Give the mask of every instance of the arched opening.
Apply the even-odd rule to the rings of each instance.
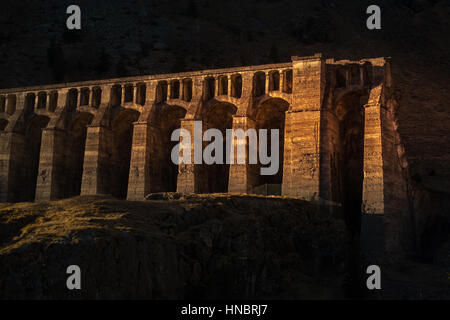
[[[231,96],[235,98],[240,98],[242,93],[242,76],[239,74],[231,76]]]
[[[137,84],[136,102],[138,104],[143,106],[144,104],[145,106],[146,94],[146,84],[144,83],[141,83]]]
[[[24,149],[24,154],[22,166],[22,186],[18,195],[20,201],[33,201],[35,197],[37,179],[40,155],[40,151],[42,134],[42,129],[46,127],[50,119],[48,117],[35,114],[29,122],[25,130]]]
[[[186,111],[183,107],[177,106],[161,105],[158,113],[157,121],[160,125],[160,133],[159,138],[155,143],[155,149],[157,156],[152,165],[154,169],[152,172],[152,179],[155,190],[167,192],[175,192],[177,188],[178,165],[171,160],[171,152],[178,142],[179,141],[171,141],[171,136],[173,132],[181,127],[181,120],[185,117]]]
[[[228,142],[226,132],[227,129],[232,129],[233,119],[233,115],[237,112],[237,107],[232,104],[220,102],[217,102],[206,109],[203,118],[202,116],[203,126],[203,130],[204,132],[209,129],[216,129],[220,131],[222,135],[222,157],[218,160],[222,163],[204,164],[203,167],[203,176],[205,188],[204,192],[212,193],[223,192],[228,192],[229,172],[229,165],[226,160],[230,157],[226,154],[227,149],[226,147]],[[207,141],[203,142],[204,151],[208,144],[215,142],[213,137],[211,141]],[[211,155],[216,159],[216,155],[214,151]]]
[[[33,93],[28,93],[25,98],[24,114],[29,115],[34,112],[36,97],[37,96]]]
[[[50,93],[49,100],[48,111],[53,112],[56,110],[58,98],[58,93],[57,91],[53,91],[51,92]]]
[[[193,87],[192,89],[193,84],[192,83],[192,79],[184,79],[183,82],[183,95],[182,99],[187,102],[191,101],[192,97],[192,93]]]
[[[258,156],[258,164],[254,165],[257,169],[250,171],[256,175],[253,180],[254,182],[254,187],[251,193],[270,195],[281,195],[281,189],[283,173],[284,143],[285,112],[288,110],[289,104],[284,100],[276,98],[271,98],[260,103],[255,111],[255,122],[258,135],[258,150],[260,150],[262,145],[265,141],[261,140],[260,129],[267,129],[267,155],[271,160],[272,164],[261,164],[260,153]],[[261,168],[275,165],[277,161],[278,167],[275,174],[263,175],[261,171]],[[278,130],[278,139],[272,135],[271,129]],[[278,159],[275,153],[272,155],[272,148],[278,152]]]
[[[61,194],[60,198],[65,198],[75,196],[80,194],[84,160],[86,137],[87,127],[91,122],[93,118],[92,114],[85,112],[80,113],[76,113],[72,118],[68,124],[66,132],[66,143],[64,148],[65,152],[64,170],[64,174],[60,179],[60,186]]]
[[[124,86],[124,102],[127,103],[133,102],[133,99],[134,89],[132,84],[129,84]]]
[[[156,92],[155,102],[157,103],[161,103],[166,101],[167,99],[167,95],[168,85],[166,81],[159,81],[157,85]]]
[[[293,75],[293,73],[291,69],[287,70],[284,70],[283,73],[284,80],[283,83],[283,92],[288,93],[292,93]]]
[[[335,87],[338,88],[342,88],[346,87],[346,72],[344,68],[340,67],[336,70],[336,83]]]
[[[38,100],[37,109],[44,109],[46,108],[47,94],[46,92],[39,92],[38,96]]]
[[[121,85],[114,85],[111,89],[111,94],[110,99],[111,106],[116,107],[114,106],[119,106],[121,105],[122,97],[122,89]]]
[[[6,101],[6,97],[2,95],[1,97],[0,95],[0,113],[6,112],[5,111]]]
[[[280,75],[278,71],[272,71],[271,73],[270,71],[269,86],[269,90],[272,91],[279,91],[280,87]]]
[[[92,89],[92,107],[97,108],[100,106],[101,101],[101,97],[102,91],[100,87],[95,87],[93,88]]]
[[[226,76],[221,76],[219,77],[218,78],[218,95],[227,95],[228,93],[228,77]]]
[[[112,155],[111,168],[111,175],[112,179],[111,190],[111,194],[116,197],[122,199],[126,198],[128,183],[130,163],[132,142],[133,127],[133,123],[138,120],[140,113],[133,109],[121,109],[114,118],[111,126],[113,137],[113,143],[111,151]]]
[[[254,97],[258,97],[264,95],[265,93],[265,82],[266,76],[264,72],[258,72],[254,74],[253,81],[253,95]]]
[[[180,84],[179,80],[173,80],[171,83],[171,87],[170,98],[173,99],[179,99],[180,85]]]
[[[70,89],[67,96],[67,101],[68,111],[72,111],[76,110],[77,106],[78,96],[78,90],[76,89]]]
[[[372,71],[372,66],[370,62],[365,62],[362,66],[362,82],[364,86],[369,86],[371,85]]]
[[[90,89],[88,88],[82,88],[80,91],[80,106],[88,106],[89,104],[89,99]]]
[[[361,81],[360,68],[359,64],[351,64],[349,67],[350,86],[351,85],[360,85]]]
[[[16,95],[10,95],[7,97],[6,108],[6,113],[10,115],[12,115],[15,113],[16,109]]]
[[[204,84],[204,100],[206,100],[206,101],[211,99],[214,98],[215,94],[215,81],[214,77],[209,77],[205,79]]]
[[[362,206],[363,186],[364,173],[363,169],[364,159],[364,110],[360,101],[361,95],[357,93],[352,92],[341,98],[336,104],[335,110],[337,118],[337,126],[339,129],[335,137],[332,137],[333,144],[332,161],[333,200],[342,203],[346,221],[352,236],[358,236],[360,232],[361,210]]]

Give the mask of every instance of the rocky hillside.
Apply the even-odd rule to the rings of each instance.
[[[216,194],[212,195],[186,195],[174,200],[122,201],[104,196],[87,196],[52,202],[0,204],[0,298],[78,299],[83,298],[131,298],[164,299],[197,298],[201,299],[226,298],[323,299],[349,297],[351,279],[356,278],[349,273],[349,249],[344,222],[324,213],[324,208],[300,200],[277,197],[248,196]],[[383,273],[381,293],[373,294],[364,289],[357,294],[361,298],[450,298],[446,265],[419,264],[388,256],[363,254],[361,261],[361,284],[365,284],[365,268],[370,264],[380,264]],[[81,269],[82,289],[70,291],[66,288],[66,268],[70,265],[78,265]]]
[[[153,200],[137,202],[120,201],[107,197],[78,197],[62,201],[10,205],[1,204],[0,214],[0,298],[150,298],[154,299],[199,298],[328,298],[344,296],[342,285],[345,277],[346,247],[345,229],[342,222],[322,215],[318,207],[299,200],[242,196],[212,195],[206,196],[187,196],[178,200],[163,201]],[[82,272],[82,290],[73,292],[66,289],[66,268],[71,264],[79,265]]]

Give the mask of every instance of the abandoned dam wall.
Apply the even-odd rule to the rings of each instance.
[[[357,61],[324,59],[320,53],[309,57],[294,57],[286,63],[161,75],[156,75],[0,90],[0,200],[10,202],[60,199],[78,195],[110,194],[120,199],[141,200],[149,193],[171,191],[194,193],[226,192],[235,193],[273,193],[335,203],[357,216],[361,208],[368,213],[407,216],[407,163],[395,119],[396,102],[393,95],[389,58],[362,59]],[[170,138],[173,131],[180,127],[194,134],[194,121],[202,121],[203,131],[213,127],[223,132],[227,129],[280,129],[280,168],[276,175],[260,176],[260,164],[185,164],[175,165],[171,160],[171,151],[175,143]],[[243,144],[248,149],[248,139],[231,141],[233,148]]]

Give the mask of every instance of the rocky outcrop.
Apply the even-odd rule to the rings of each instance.
[[[148,298],[152,299],[207,298],[337,298],[343,296],[342,285],[344,280],[347,243],[344,223],[320,212],[320,207],[300,200],[271,197],[228,195],[183,195],[177,200],[119,201],[105,196],[79,197],[53,202],[2,204],[0,208],[0,298],[108,298]],[[66,286],[66,267],[77,264],[81,269],[82,290],[68,290]]]

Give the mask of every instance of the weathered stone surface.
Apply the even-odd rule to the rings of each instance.
[[[0,132],[2,181],[0,193],[2,201],[44,200],[61,199],[77,195],[110,194],[121,199],[142,200],[148,193],[163,192],[202,193],[222,192],[258,193],[264,190],[310,200],[334,203],[342,206],[349,220],[357,226],[360,212],[406,216],[408,164],[397,128],[395,113],[397,103],[392,93],[389,58],[364,59],[357,61],[324,59],[320,53],[309,57],[294,57],[287,63],[95,81],[25,88],[0,90],[0,95],[8,104],[8,111],[0,114],[10,123]],[[261,164],[248,164],[248,140],[231,142],[234,149],[243,144],[246,154],[246,164],[227,163],[216,165],[194,163],[194,134],[202,135],[208,128],[216,128],[224,134],[227,129],[278,129],[280,133],[279,149],[280,165],[278,173],[272,176],[260,175]],[[191,133],[191,164],[174,165],[170,152],[177,142],[171,140],[171,133],[180,127]],[[200,132],[194,133],[194,121],[202,121]]]
[[[78,299],[85,298],[102,299],[123,298],[169,299],[196,298],[202,299],[221,298],[338,298],[344,296],[343,286],[346,270],[346,251],[347,241],[344,223],[321,212],[319,207],[305,201],[275,197],[242,196],[225,194],[205,195],[191,194],[180,200],[168,201],[121,201],[105,196],[83,196],[55,202],[25,203],[13,205],[0,204],[0,298]],[[80,265],[82,273],[82,290],[66,290],[66,268],[72,264]]]

